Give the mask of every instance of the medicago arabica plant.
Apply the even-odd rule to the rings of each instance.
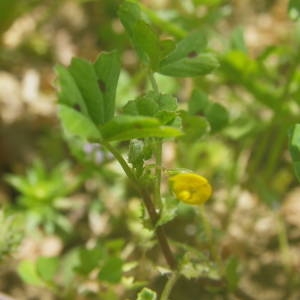
[[[170,276],[161,295],[162,300],[168,299],[172,289],[178,278],[182,275],[189,279],[194,278],[207,278],[206,284],[213,282],[213,286],[220,291],[234,290],[236,286],[236,263],[223,264],[215,244],[212,230],[205,214],[203,205],[211,196],[212,188],[207,179],[191,171],[167,170],[162,164],[162,146],[165,141],[189,138],[195,138],[195,125],[202,125],[199,135],[207,132],[207,128],[221,127],[227,119],[227,112],[224,107],[201,97],[201,91],[194,90],[192,103],[187,111],[183,110],[173,95],[160,93],[154,73],[177,78],[196,77],[208,74],[218,67],[218,62],[214,54],[207,49],[206,37],[200,30],[185,35],[178,41],[171,38],[161,39],[149,23],[141,5],[131,1],[124,1],[119,9],[118,15],[141,62],[140,66],[144,71],[151,86],[150,91],[145,91],[133,100],[128,101],[120,110],[116,109],[115,99],[121,65],[118,51],[114,51],[101,53],[94,63],[78,58],[73,58],[70,67],[56,66],[59,88],[59,116],[68,142],[78,141],[97,144],[109,151],[118,162],[142,201],[145,209],[144,221],[150,220],[151,230],[155,232],[159,246],[167,264],[165,268]],[[176,243],[171,247],[164,228],[165,224],[176,217],[176,208],[180,202],[200,208],[200,217],[203,221],[203,226],[209,245],[208,255],[196,250],[192,254],[184,247],[184,254],[177,251]],[[156,299],[156,292],[145,288],[138,294],[138,299]],[[166,196],[162,194],[161,186],[163,177],[169,177],[169,191]],[[124,145],[127,145],[128,153],[123,153]]]

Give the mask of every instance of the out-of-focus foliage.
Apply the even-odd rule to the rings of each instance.
[[[80,177],[74,180],[72,178],[68,178],[69,166],[65,163],[59,165],[50,172],[48,172],[41,162],[37,161],[31,169],[28,169],[27,173],[24,177],[13,175],[8,175],[7,180],[20,194],[17,200],[17,203],[21,210],[28,214],[27,218],[30,223],[30,229],[36,228],[39,224],[45,226],[45,230],[53,233],[55,226],[58,226],[65,230],[70,230],[70,226],[68,220],[63,215],[59,213],[59,209],[66,209],[71,205],[66,198],[70,193],[74,192],[80,181]]]
[[[2,0],[0,4],[0,20],[1,18],[0,27],[0,37],[19,15],[25,12],[32,6],[33,6],[36,1],[37,0],[31,0],[27,1],[21,0],[22,1],[14,0]]]
[[[299,1],[260,0],[250,1],[202,0],[172,1],[69,0],[61,1],[15,1],[1,0],[0,5],[0,179],[0,205],[4,207],[0,215],[0,291],[19,299],[133,299],[144,300],[160,298],[168,280],[173,281],[153,231],[163,225],[181,273],[169,298],[176,300],[191,299],[215,299],[234,297],[248,299],[299,299],[299,245],[300,219],[298,178],[299,174],[299,99],[299,28]],[[213,198],[207,202],[206,214],[177,201],[168,185],[168,177],[191,170],[209,178],[213,188]],[[141,186],[152,194],[161,213],[154,227],[141,201],[138,191]],[[137,188],[124,174],[108,149],[107,144],[117,149],[140,183]],[[159,155],[157,144],[162,138],[164,143],[161,167],[154,163]],[[162,177],[161,202],[157,204],[159,173]],[[154,92],[148,76],[150,71],[159,90]],[[60,129],[58,117],[62,120],[64,131]],[[54,87],[59,88],[57,97]]]
[[[10,214],[2,210],[0,212],[0,262],[4,260],[9,255],[15,252],[21,241],[23,236],[23,232],[22,227],[23,226],[21,216],[15,215],[8,215]]]

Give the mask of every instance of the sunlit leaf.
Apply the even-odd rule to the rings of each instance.
[[[115,110],[115,102],[116,90],[121,66],[118,52],[114,51],[113,52],[103,53],[99,55],[94,65],[97,77],[98,86],[103,95],[104,105],[104,122],[106,122],[113,118]]]
[[[179,130],[172,127],[162,126],[159,121],[155,118],[138,116],[126,116],[122,115],[124,116],[119,116],[108,122],[103,126],[99,129],[104,140],[109,141],[116,141],[129,140],[135,138],[157,137],[166,138],[171,137],[175,137],[181,135],[181,133]]]
[[[229,116],[227,111],[224,106],[218,103],[213,103],[205,110],[205,114],[209,122],[210,122],[211,128],[214,131],[220,130],[226,126],[228,124],[229,120]]]
[[[186,142],[191,143],[192,143],[198,139],[199,139],[209,132],[209,124],[207,120],[204,117],[191,115],[185,112],[182,112],[181,115],[184,134],[181,138],[182,139]]]
[[[59,102],[68,106],[75,108],[85,115],[85,116],[89,117],[89,115],[85,101],[74,79],[68,70],[64,67],[60,65],[58,65],[55,69],[59,82],[59,89],[58,93],[59,97]]]
[[[162,65],[166,65],[170,64],[187,57],[194,57],[205,49],[207,42],[206,37],[200,32],[197,31],[192,33],[177,43],[175,49],[169,53],[167,57],[161,62]]]
[[[150,64],[153,70],[156,70],[159,64],[161,53],[161,47],[158,36],[150,26],[150,25],[146,23],[142,16],[140,9],[138,5],[132,1],[124,1],[120,6],[118,13],[119,17],[129,36],[139,56],[144,63]]]
[[[298,0],[289,0],[288,7],[289,14],[292,19],[295,20],[299,18],[300,14],[300,1]]]
[[[79,256],[80,260],[80,264],[76,267],[76,271],[83,275],[87,275],[88,274],[99,265],[100,261],[104,254],[103,251],[100,247],[96,247],[92,249],[80,249]]]
[[[75,81],[77,86],[78,87],[85,102],[89,115],[95,124],[103,124],[105,111],[104,110],[104,98],[98,85],[98,80],[96,72],[93,65],[89,62],[85,60],[78,58],[73,58],[71,64],[68,69]]]
[[[141,292],[138,293],[137,300],[155,300],[157,299],[157,295],[156,292],[153,291],[147,288],[143,288]]]
[[[240,276],[238,272],[238,268],[239,264],[238,260],[234,257],[231,257],[226,263],[225,269],[225,273],[226,279],[228,285],[228,289],[231,291],[234,291],[237,287],[239,280]]]
[[[122,270],[123,262],[120,258],[114,257],[107,259],[101,269],[98,276],[99,279],[105,281],[112,283],[117,283],[121,280],[122,276]]]
[[[217,131],[222,129],[228,124],[229,120],[229,116],[228,112],[224,106],[218,103],[210,101],[206,94],[199,89],[195,89],[192,94],[191,98],[188,105],[190,114],[194,115],[203,116],[209,121],[210,125],[212,131]]]
[[[37,272],[42,279],[46,281],[54,280],[53,279],[53,278],[57,271],[59,264],[59,259],[56,257],[39,257],[37,261],[36,266]]]
[[[291,155],[293,163],[294,170],[299,181],[300,181],[300,124],[296,124],[291,131],[290,134],[289,148]]]
[[[38,274],[36,268],[36,266],[34,262],[27,260],[25,260],[21,262],[18,267],[18,273],[22,280],[28,284],[34,285],[37,286],[43,286],[44,284],[43,280],[41,278]]]
[[[59,115],[63,125],[65,131],[70,135],[78,136],[84,139],[92,140],[96,140],[98,141],[102,138],[97,128],[92,121],[79,112],[67,106],[63,105],[59,105]]]
[[[209,53],[204,53],[194,56],[181,58],[181,59],[168,63],[161,63],[160,68],[158,72],[165,75],[176,77],[193,77],[198,76],[205,75],[211,72],[219,66],[218,61],[214,55]]]
[[[163,199],[163,206],[161,214],[159,219],[157,223],[156,222],[156,227],[160,226],[167,223],[171,221],[175,218],[177,214],[178,204],[178,200],[174,198],[166,198],[168,199]]]

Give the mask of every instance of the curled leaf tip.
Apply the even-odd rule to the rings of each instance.
[[[181,173],[171,177],[170,180],[172,189],[178,199],[183,202],[192,205],[200,205],[205,203],[210,197],[212,193],[212,188],[210,184],[206,178],[197,174],[191,173]]]

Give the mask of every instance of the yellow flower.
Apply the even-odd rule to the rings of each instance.
[[[208,200],[212,193],[212,188],[207,179],[199,175],[191,173],[181,173],[169,178],[172,185],[172,189],[179,200],[188,204],[195,205],[200,205],[204,203]]]

